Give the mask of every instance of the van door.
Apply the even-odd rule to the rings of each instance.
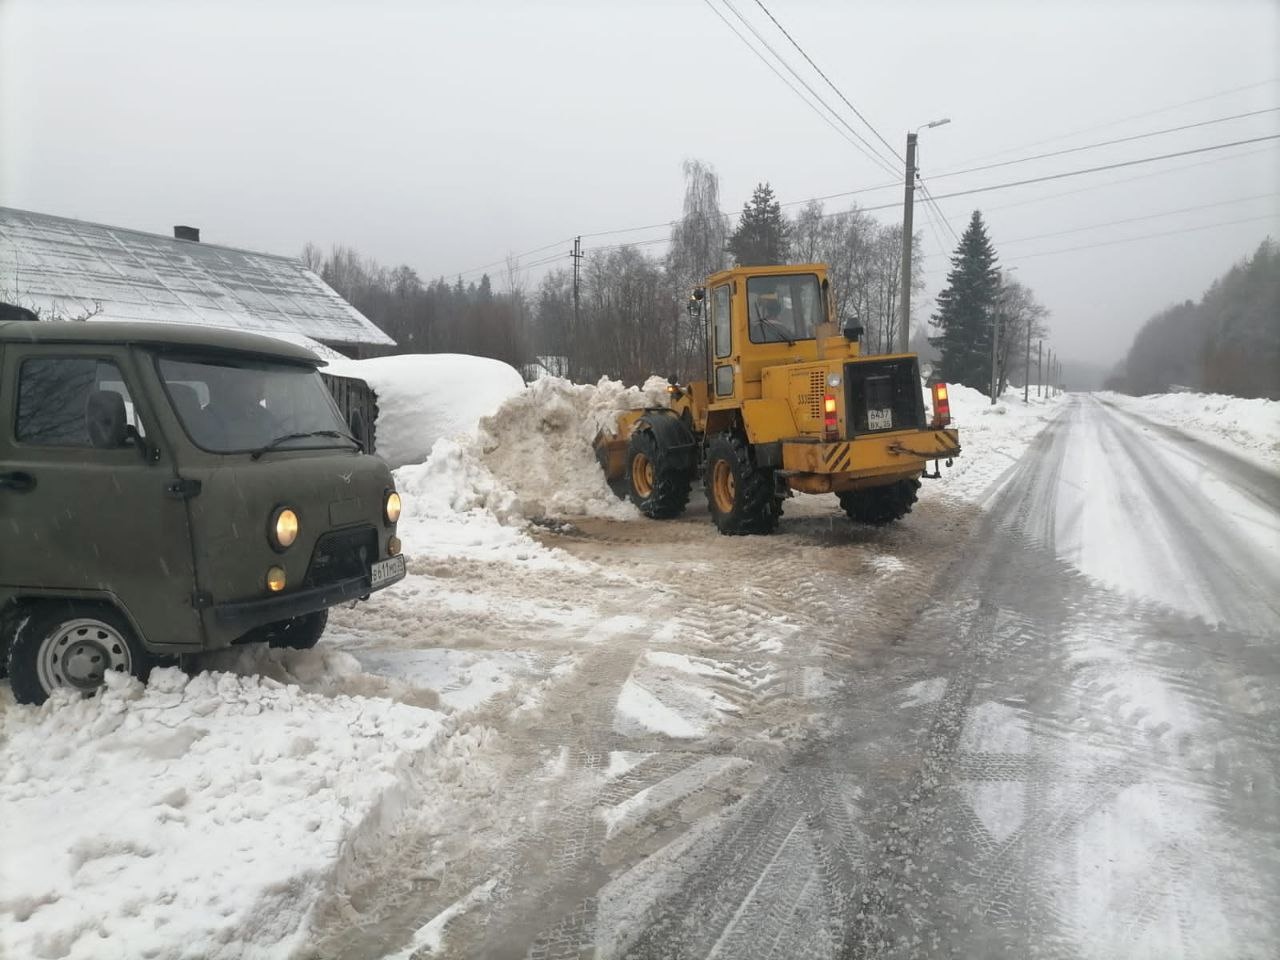
[[[171,449],[146,403],[132,355],[126,347],[62,344],[8,345],[0,366],[0,409],[9,412],[0,425],[0,582],[27,595],[114,599],[150,648],[178,652],[202,643],[200,620],[193,606],[193,557],[185,504],[168,491],[175,474]],[[102,426],[102,411],[118,407],[112,395],[120,396],[132,433],[123,438]]]

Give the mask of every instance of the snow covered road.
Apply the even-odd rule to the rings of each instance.
[[[574,663],[534,706],[481,711],[491,729],[493,790],[469,816],[470,835],[455,842],[444,877],[407,884],[413,863],[385,864],[354,897],[362,912],[321,926],[313,955],[380,956],[431,940],[421,957],[1160,957],[1272,957],[1280,940],[1280,652],[1276,646],[1275,488],[1266,474],[1085,397],[1072,398],[987,490],[981,511],[934,486],[906,523],[884,532],[850,527],[823,497],[792,503],[775,538],[719,538],[696,501],[687,517],[671,523],[576,521],[540,538],[582,566],[554,576],[468,570],[468,578],[505,577],[513,643],[542,589],[551,605],[592,596],[591,630],[559,619],[543,652]]]
[[[610,501],[569,455],[579,418],[547,384],[521,396],[520,447],[441,441],[430,463],[401,469],[410,576],[357,609],[335,609],[320,647],[304,652],[243,648],[212,656],[196,678],[167,669],[147,689],[130,682],[102,697],[29,708],[0,701],[0,794],[7,816],[0,859],[0,955],[61,957],[518,958],[1096,957],[1271,958],[1280,946],[1280,502],[1268,462],[1235,456],[1104,394],[1023,405],[953,389],[966,453],[902,523],[879,530],[849,524],[832,496],[791,500],[774,537],[719,537],[698,494],[680,520],[651,522]],[[505,490],[481,462],[487,455],[512,483],[544,430],[558,430],[541,467],[567,462],[581,484],[570,499],[602,515],[523,519],[555,497]]]

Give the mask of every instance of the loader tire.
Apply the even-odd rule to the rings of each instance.
[[[711,516],[720,532],[727,535],[767,534],[775,531],[781,512],[781,500],[775,496],[773,472],[757,467],[752,460],[749,447],[743,438],[731,433],[721,433],[714,437],[708,446],[704,483]]]
[[[920,481],[913,478],[892,483],[887,485],[845,492],[838,495],[842,507],[852,521],[879,526],[901,519],[909,513],[917,499]]]
[[[685,510],[690,496],[692,482],[689,467],[672,463],[657,436],[650,430],[635,430],[629,440],[627,457],[626,488],[631,502],[646,516],[653,519],[670,519],[678,516]]]

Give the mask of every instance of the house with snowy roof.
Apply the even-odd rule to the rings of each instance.
[[[200,242],[198,228],[175,226],[173,237],[0,206],[0,299],[26,307],[45,318],[186,323],[254,332],[305,345],[325,358],[365,356],[395,345],[393,340],[296,258]]]

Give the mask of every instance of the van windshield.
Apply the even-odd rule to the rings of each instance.
[[[347,429],[318,372],[313,367],[260,360],[221,358],[202,359],[159,359],[159,372],[176,413],[194,444],[210,452],[227,453],[323,446],[345,446],[351,443]]]

